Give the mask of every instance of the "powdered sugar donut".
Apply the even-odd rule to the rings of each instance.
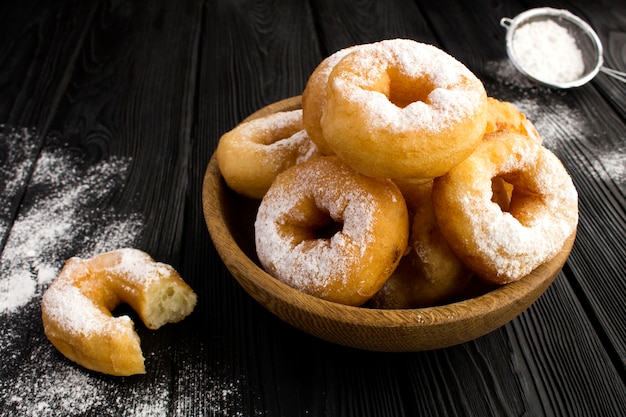
[[[321,123],[322,112],[326,102],[326,88],[330,74],[335,65],[346,55],[357,48],[366,47],[366,45],[357,45],[337,51],[323,60],[316,68],[310,76],[308,80],[302,95],[303,123],[304,127],[310,138],[317,146],[323,154],[330,155],[334,153],[331,148],[327,145],[322,132]]]
[[[392,181],[367,177],[351,169],[335,156],[324,156],[299,164],[279,174],[260,204],[255,223],[255,240],[258,257],[266,271],[281,281],[301,291],[323,299],[349,305],[361,305],[378,291],[396,267],[407,246],[408,230],[408,217],[406,205],[401,193]]]
[[[279,112],[242,123],[221,137],[216,152],[216,157],[223,177],[230,188],[239,193],[251,198],[260,199],[270,186],[277,174],[291,166],[311,158],[320,154],[316,146],[309,138],[302,125],[302,109]]]
[[[101,254],[89,259],[70,258],[43,296],[41,304],[44,332],[53,345],[66,357],[86,368],[108,374],[122,376],[145,373],[144,362],[139,338],[134,329],[133,323],[128,316],[113,317],[111,311],[121,303],[128,303],[137,313],[146,326],[151,329],[156,329],[167,323],[180,321],[192,312],[196,303],[196,295],[171,266],[156,262],[143,251],[127,248]]]
[[[457,256],[483,279],[496,284],[503,284],[518,280],[543,263],[554,257],[561,249],[566,239],[575,231],[578,220],[578,202],[577,193],[570,177],[557,157],[544,147],[522,135],[505,131],[488,134],[471,156],[453,168],[445,175],[435,180],[433,191],[433,201],[437,221],[444,236]],[[498,176],[514,186],[508,211],[503,211],[497,203],[492,201],[492,179]]]
[[[479,143],[485,130],[487,118],[487,95],[482,84],[471,71],[451,56],[436,47],[404,39],[380,41],[367,48],[358,48],[345,56],[335,65],[328,79],[326,102],[321,120],[323,135],[329,147],[353,168],[369,176],[407,180],[431,179],[444,174],[450,168],[467,157]]]

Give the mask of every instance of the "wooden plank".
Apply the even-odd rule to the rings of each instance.
[[[335,2],[331,0],[315,0],[312,4],[313,11],[319,32],[320,41],[324,49],[324,55],[327,56],[340,49],[357,44],[376,42],[384,39],[399,38],[408,38],[436,45],[437,41],[419,7],[415,2],[408,0],[385,2],[377,1],[345,2]]]
[[[119,186],[118,194],[108,202],[120,215],[138,214],[144,217],[143,230],[137,244],[156,257],[176,263],[180,247],[187,185],[187,162],[190,151],[190,141],[201,7],[195,2],[186,1],[174,3],[161,1],[144,3],[125,2],[103,6],[100,10],[96,22],[88,34],[90,41],[81,53],[79,66],[74,71],[71,84],[60,105],[60,109],[54,125],[59,141],[70,148],[76,148],[87,164],[114,158],[123,159],[128,162],[128,174]]]
[[[177,359],[176,369],[189,372],[193,377],[178,379],[176,392],[187,393],[174,401],[174,407],[187,415],[298,415],[302,407],[298,382],[293,379],[292,369],[293,361],[282,362],[285,341],[298,332],[281,323],[255,303],[239,286],[226,269],[211,243],[201,208],[201,187],[207,165],[221,135],[232,128],[249,114],[270,103],[289,97],[301,94],[309,75],[321,59],[312,17],[306,3],[281,0],[249,3],[222,1],[205,4],[199,63],[195,119],[190,166],[189,192],[182,253],[183,276],[189,277],[202,298],[193,317],[178,326],[174,355]]]
[[[86,28],[91,19],[96,5],[83,2],[44,2],[33,0],[3,4],[0,13],[0,83],[0,189],[1,204],[0,215],[0,249],[4,244],[12,221],[15,216],[27,182],[32,172],[35,160],[43,144],[54,109],[67,85],[68,76],[73,68],[76,52],[82,45]],[[59,14],[65,15],[68,19],[58,19]]]
[[[131,378],[108,378],[73,365],[56,351],[43,335],[39,305],[41,293],[68,256],[86,256],[124,246],[132,246],[145,250],[157,259],[177,266],[188,190],[187,180],[202,4],[194,1],[164,2],[115,2],[99,5],[91,22],[86,22],[70,12],[71,8],[56,10],[53,22],[74,21],[89,25],[82,48],[77,52],[76,65],[68,75],[67,89],[50,113],[40,113],[51,120],[46,144],[42,149],[19,212],[2,254],[2,268],[9,266],[13,276],[25,276],[36,284],[26,304],[3,313],[9,324],[2,327],[2,354],[12,359],[1,364],[0,401],[3,411],[15,415],[92,413],[96,415],[165,415],[169,409],[173,374],[172,359],[168,351],[174,342],[173,325],[154,332],[141,325],[134,313],[123,308],[115,314],[130,313],[136,323],[146,360],[147,375]],[[51,72],[66,71],[67,62],[48,55],[40,64]],[[45,29],[40,35],[44,39],[49,33]]]
[[[437,22],[427,5],[418,8],[410,1],[384,2],[317,2],[312,7],[287,0],[268,2],[111,2],[98,8],[72,71],[48,53],[42,61],[51,73],[67,74],[68,88],[50,87],[55,104],[45,117],[53,135],[42,151],[14,227],[32,231],[33,241],[8,238],[1,265],[20,248],[36,253],[25,263],[11,266],[41,273],[35,298],[9,315],[8,323],[0,328],[0,354],[9,360],[0,362],[0,408],[13,415],[59,414],[130,415],[380,415],[517,415],[584,414],[621,415],[626,399],[618,354],[604,354],[602,342],[615,347],[610,326],[624,322],[585,313],[588,307],[598,308],[601,300],[576,300],[585,290],[577,282],[598,286],[590,292],[601,296],[603,274],[611,276],[623,263],[622,256],[589,271],[608,245],[596,240],[603,235],[623,248],[623,230],[610,230],[610,224],[624,225],[623,185],[600,153],[618,145],[623,127],[616,112],[606,111],[591,125],[587,124],[597,107],[608,109],[600,94],[556,94],[524,83],[503,70],[502,30],[495,19],[519,6],[484,2],[481,8],[452,0],[438,5],[447,22]],[[525,106],[547,132],[547,138],[585,192],[585,221],[579,240],[596,245],[574,253],[564,273],[538,302],[511,324],[473,342],[437,351],[393,355],[342,348],[313,338],[282,323],[258,306],[233,280],[210,243],[201,212],[200,191],[205,168],[221,134],[262,105],[300,93],[311,71],[324,55],[350,44],[397,36],[435,40],[481,71],[491,92]],[[122,244],[140,247],[176,266],[202,297],[194,315],[183,322],[154,332],[138,326],[149,374],[121,379],[90,373],[68,363],[45,339],[41,331],[37,296],[65,256],[109,249]],[[34,245],[41,225],[66,225],[67,236]],[[594,208],[604,201],[610,202],[604,219],[592,219]],[[69,23],[69,8],[44,18]],[[604,133],[570,142],[604,122]],[[25,75],[24,91],[31,91],[36,83]],[[625,296],[609,294],[609,304]],[[590,177],[583,164],[599,175]],[[608,329],[598,338],[595,329]]]

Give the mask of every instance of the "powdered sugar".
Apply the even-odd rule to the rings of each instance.
[[[144,416],[164,417],[168,415],[169,391],[166,375],[159,375],[155,377],[156,382],[150,384],[150,388],[146,389],[140,384],[135,388],[130,384],[120,384],[119,380],[105,379],[85,371],[79,367],[65,363],[61,366],[57,360],[58,354],[50,343],[43,343],[34,347],[29,358],[24,358],[20,372],[13,378],[0,380],[0,401],[3,405],[3,411],[10,415],[29,417],[61,416],[106,415]]]
[[[248,140],[252,142],[256,141],[265,144],[271,144],[278,140],[283,139],[302,129],[302,109],[298,109],[289,111],[278,112],[252,120],[238,127],[249,131]],[[276,134],[278,132],[292,132],[288,135]]]
[[[72,335],[113,334],[117,334],[125,329],[133,328],[129,316],[124,316],[113,318],[102,311],[77,287],[73,285],[65,279],[65,281],[51,287],[44,295],[45,307],[49,318],[61,326],[64,332]]]
[[[77,368],[70,366],[60,366],[53,360],[56,353],[51,345],[43,344],[35,348],[31,355],[33,360],[31,362],[25,361],[21,372],[16,378],[9,381],[2,381],[0,387],[0,400],[4,405],[5,411],[12,412],[16,415],[28,417],[55,416],[59,415],[70,416],[76,416],[83,415],[93,407],[105,403],[107,399],[98,384],[98,380]]]
[[[0,153],[3,157],[3,164],[0,165],[0,196],[2,196],[2,204],[0,204],[0,242],[3,242],[8,228],[12,221],[13,214],[12,210],[14,207],[10,204],[11,200],[17,198],[26,181],[31,171],[35,153],[37,152],[39,144],[39,139],[34,129],[20,128],[14,128],[0,124]]]
[[[278,112],[243,123],[233,130],[229,138],[233,144],[237,144],[236,152],[232,152],[232,157],[236,157],[235,153],[240,154],[250,148],[261,161],[264,169],[277,171],[282,171],[287,166],[302,162],[320,154],[316,146],[309,138],[302,124],[302,109]]]
[[[111,272],[123,275],[125,280],[136,283],[141,283],[142,286],[147,286],[152,281],[165,276],[169,276],[171,272],[169,268],[163,263],[156,262],[148,255],[142,251],[130,248],[122,248],[115,252],[120,254],[119,262],[110,268]]]
[[[527,23],[517,28],[512,36],[512,48],[517,63],[531,76],[540,81],[559,84],[575,81],[584,75],[585,67],[582,53],[578,47],[575,39],[566,28],[551,20],[540,20]]]
[[[74,255],[86,254],[122,246],[131,246],[143,229],[141,217],[136,214],[121,216],[106,208],[105,201],[124,183],[130,159],[112,157],[81,169],[81,161],[64,148],[44,149],[39,158],[29,184],[31,192],[27,191],[20,213],[13,223],[0,259],[0,314],[14,311],[39,294],[56,275],[67,258]],[[16,136],[7,138],[15,147],[28,146],[18,141],[28,142],[29,136]]]

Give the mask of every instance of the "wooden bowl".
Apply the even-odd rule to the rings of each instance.
[[[208,229],[215,246],[225,265],[244,289],[265,308],[289,324],[319,338],[345,346],[376,351],[418,351],[446,347],[462,343],[484,335],[504,325],[528,308],[551,284],[567,259],[575,239],[575,232],[567,239],[561,252],[552,260],[540,266],[521,280],[497,288],[472,298],[440,306],[415,309],[382,310],[348,306],[322,300],[295,290],[269,275],[260,267],[254,247],[254,222],[259,202],[242,197],[228,188],[221,175],[215,155],[207,166],[203,187],[203,210]],[[300,108],[300,97],[295,97],[272,104],[251,115],[247,120],[278,111]]]

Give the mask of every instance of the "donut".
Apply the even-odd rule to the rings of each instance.
[[[302,125],[302,109],[279,112],[242,123],[220,137],[216,151],[216,156],[220,170],[225,181],[230,188],[243,195],[255,199],[261,199],[278,173],[293,165],[311,158],[320,154],[316,146],[309,138]]]
[[[487,134],[474,153],[443,176],[435,179],[433,189],[433,203],[437,222],[444,237],[456,255],[483,280],[496,284],[504,284],[518,280],[543,263],[554,257],[561,249],[565,241],[576,230],[578,219],[578,201],[577,192],[569,175],[557,157],[540,144],[516,133],[502,131]],[[498,176],[514,186],[508,210],[504,212],[499,205],[492,201],[492,179]]]
[[[355,306],[361,305],[377,292],[395,269],[407,246],[409,224],[406,204],[400,191],[391,180],[367,177],[350,168],[336,156],[322,156],[294,166],[279,175],[260,203],[255,223],[255,244],[260,263],[268,273],[284,283],[300,291],[328,301]]]
[[[485,133],[490,133],[498,131],[509,131],[525,135],[531,139],[541,143],[542,139],[532,122],[513,104],[509,102],[499,100],[492,97],[488,97],[488,118]]]
[[[127,316],[113,317],[111,311],[122,302],[131,305],[148,329],[159,329],[163,324],[178,322],[190,314],[195,307],[197,296],[171,266],[156,262],[146,253],[136,249],[126,248],[97,255],[86,260],[76,257],[68,259],[61,271],[43,295],[41,303],[43,325],[45,334],[52,344],[67,358],[88,369],[112,375],[123,376],[145,373],[144,360],[140,346],[140,341],[131,319]]]
[[[310,75],[302,95],[303,125],[309,136],[323,154],[330,155],[334,153],[330,147],[326,144],[323,134],[320,122],[323,110],[326,100],[326,88],[330,74],[335,65],[346,55],[357,48],[362,47],[367,47],[364,45],[358,45],[339,50],[334,53],[323,60]]]
[[[456,257],[443,237],[436,222],[434,210],[431,198],[433,182],[429,182],[411,187],[399,187],[403,194],[413,218],[409,238],[409,251],[402,259],[397,268],[378,293],[372,297],[369,304],[374,308],[417,308],[437,305],[453,299],[462,293],[472,276],[472,272]]]
[[[350,166],[367,176],[414,181],[431,179],[444,174],[452,167],[470,155],[480,141],[485,131],[488,113],[487,96],[481,81],[460,62],[436,47],[404,39],[392,39],[373,44],[367,48],[358,48],[344,56],[331,71],[327,85],[326,101],[321,119],[322,132],[327,145]]]

